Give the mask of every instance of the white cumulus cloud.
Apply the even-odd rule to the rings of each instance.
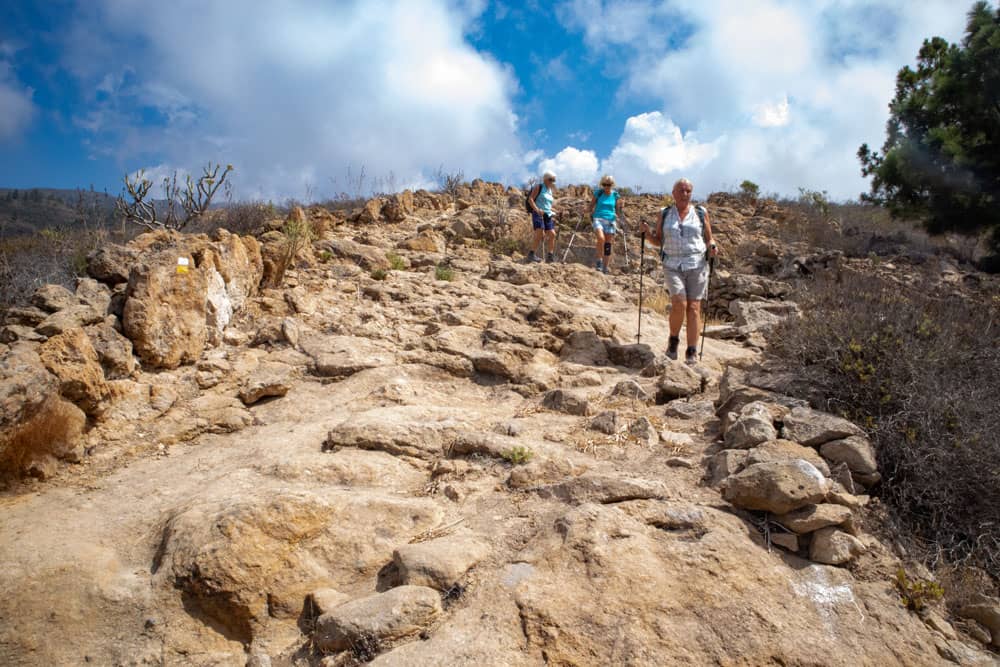
[[[33,90],[20,84],[15,77],[8,63],[0,61],[0,141],[5,141],[17,138],[28,126],[35,114],[35,106],[33,102]]]
[[[788,98],[786,97],[776,103],[763,103],[756,106],[752,118],[755,125],[759,127],[779,127],[787,125],[790,120],[790,110]]]
[[[95,142],[105,144],[127,168],[138,168],[148,156],[195,171],[210,158],[236,165],[235,182],[241,195],[262,196],[298,195],[309,185],[318,197],[355,188],[363,167],[368,186],[399,187],[426,182],[438,166],[449,172],[521,174],[524,150],[517,137],[517,118],[511,100],[517,84],[508,68],[470,46],[463,33],[483,8],[483,3],[456,3],[445,0],[392,0],[377,3],[306,0],[276,4],[264,0],[201,2],[190,0],[152,4],[138,0],[96,0],[74,29],[67,61],[84,84],[108,89],[114,81],[115,95],[96,99]],[[134,120],[137,109],[155,109],[159,123],[137,127]],[[128,63],[121,62],[117,45],[128,45]]]
[[[565,184],[572,184],[589,183],[597,179],[599,162],[596,153],[590,150],[582,150],[572,147],[566,147],[552,158],[543,159],[539,164],[539,173],[550,171],[556,174],[558,180]]]

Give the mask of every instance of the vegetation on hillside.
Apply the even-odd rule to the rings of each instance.
[[[885,205],[896,216],[922,219],[930,233],[953,231],[972,235],[989,230],[994,264],[1000,256],[1000,8],[993,10],[988,2],[979,1],[969,11],[965,36],[960,46],[937,37],[925,41],[918,54],[916,70],[905,66],[897,75],[896,95],[891,103],[885,143],[880,154],[864,143],[858,152],[863,174],[872,178],[869,200]]]

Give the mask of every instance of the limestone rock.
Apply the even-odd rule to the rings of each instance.
[[[97,355],[107,380],[125,379],[131,377],[136,367],[136,363],[131,342],[117,331],[114,326],[106,321],[86,328],[86,332]]]
[[[725,433],[724,440],[727,448],[734,449],[748,449],[770,440],[777,439],[777,432],[773,425],[770,411],[766,405],[760,402],[752,402],[742,407],[739,416],[730,425]]]
[[[783,418],[783,426],[782,437],[807,446],[818,447],[827,442],[846,438],[850,436],[856,436],[863,435],[862,430],[846,419],[808,408],[802,407],[795,407]]]
[[[322,588],[314,591],[310,594],[307,604],[311,605],[312,609],[316,616],[322,615],[331,611],[338,606],[347,602],[351,599],[347,594],[332,588]]]
[[[542,403],[543,407],[559,412],[573,415],[586,416],[592,414],[592,408],[590,403],[584,395],[574,390],[564,389],[554,389],[547,392],[542,399]]]
[[[355,263],[367,272],[377,269],[389,269],[390,265],[384,250],[374,246],[361,244],[349,239],[336,239],[320,241],[317,248],[330,252],[333,257]]]
[[[69,330],[83,327],[103,321],[104,313],[98,311],[91,306],[83,304],[76,304],[53,313],[36,326],[36,332],[48,337],[55,336]]]
[[[669,490],[661,481],[596,474],[586,474],[551,485],[534,489],[541,497],[558,499],[571,504],[594,503],[617,503],[630,500],[647,499],[661,499],[670,498]]]
[[[372,492],[326,490],[322,495],[262,488],[237,497],[196,500],[173,511],[167,520],[155,576],[165,579],[186,595],[185,604],[197,609],[241,641],[249,641],[277,608],[284,615],[294,617],[301,609],[306,595],[320,588],[329,588],[333,582],[358,583],[372,576],[389,559],[396,544],[439,523],[442,513],[427,500],[396,498]]]
[[[655,427],[647,417],[643,416],[633,422],[629,428],[629,433],[638,440],[641,445],[648,447],[652,447],[658,444],[660,437]]]
[[[488,555],[490,549],[489,545],[480,539],[466,535],[452,535],[428,541],[405,545],[396,549],[393,554],[393,561],[397,568],[399,580],[403,585],[424,586],[435,588],[441,591],[447,591],[460,582],[465,573]]]
[[[620,429],[620,421],[617,411],[609,410],[600,413],[593,418],[590,423],[590,429],[611,435],[617,433]]]
[[[61,395],[78,406],[89,415],[98,415],[103,408],[103,403],[111,396],[98,355],[86,333],[79,327],[50,338],[38,348],[39,357],[46,368],[58,378]]]
[[[123,316],[123,332],[132,342],[136,353],[143,363],[153,368],[172,368],[197,361],[204,349],[207,341],[206,308],[208,284],[206,271],[197,268],[188,253],[181,248],[175,247],[144,258],[133,266],[130,276]],[[186,257],[190,263],[187,273],[177,273],[178,257]]]
[[[643,402],[651,401],[655,397],[635,380],[623,380],[615,385],[611,393],[612,396],[621,396]]]
[[[622,345],[611,343],[606,346],[607,348],[608,357],[612,364],[629,368],[640,369],[644,368],[655,361],[656,355],[648,344],[628,344]]]
[[[988,629],[991,635],[991,646],[1000,649],[1000,600],[981,594],[977,594],[972,597],[972,601],[961,608],[960,615],[965,618],[971,618]]]
[[[870,441],[866,438],[859,436],[851,436],[843,439],[830,441],[821,445],[820,452],[824,458],[833,463],[845,463],[851,472],[866,475],[877,473],[877,463],[874,450]]]
[[[267,397],[278,397],[285,396],[291,388],[291,367],[286,364],[275,362],[268,362],[258,367],[243,384],[239,393],[239,397],[245,405],[251,405]]]
[[[373,648],[380,645],[417,634],[436,621],[442,613],[440,595],[434,589],[421,586],[401,586],[387,591],[346,603],[321,616],[317,621],[313,641],[321,651],[336,651],[363,644]]]
[[[445,244],[443,239],[437,234],[433,232],[425,231],[402,241],[396,246],[401,249],[424,252],[437,253],[443,253],[445,250]]]
[[[460,418],[461,411],[419,406],[399,406],[378,408],[352,415],[329,431],[323,448],[329,450],[345,447],[382,451],[398,456],[408,456],[420,459],[433,460],[443,455],[445,445],[467,426]]]
[[[850,521],[852,514],[850,509],[838,504],[825,504],[809,505],[793,511],[787,514],[777,516],[774,520],[786,528],[798,534],[807,534],[831,526],[838,526]]]
[[[211,394],[206,394],[191,401],[190,410],[198,419],[202,420],[207,430],[214,433],[229,433],[241,430],[253,423],[253,417],[240,400],[234,397]]]
[[[798,459],[804,460],[814,466],[826,477],[830,477],[830,469],[825,459],[817,453],[814,449],[800,445],[788,440],[779,439],[767,441],[749,451],[746,460],[746,465],[776,461],[790,461]]]
[[[302,341],[302,350],[312,358],[315,373],[322,377],[341,378],[349,376],[366,369],[391,364],[395,358],[394,352],[385,345],[367,338],[348,336],[331,336],[317,341]]]
[[[740,508],[765,511],[777,514],[784,514],[801,507],[823,501],[830,487],[830,482],[813,465],[801,460],[754,464],[727,479],[723,486],[723,497]]]
[[[29,300],[32,305],[49,313],[53,313],[79,304],[78,300],[74,294],[66,288],[60,285],[48,284],[40,287],[32,294]]]
[[[565,363],[574,363],[595,366],[606,366],[610,362],[607,348],[603,340],[594,331],[574,331],[566,339],[560,353],[560,359]]]
[[[743,469],[746,465],[747,458],[750,453],[745,450],[724,450],[713,455],[708,464],[707,481],[710,486],[717,486],[727,478]]]
[[[689,397],[701,391],[702,385],[702,377],[690,367],[680,362],[671,362],[666,365],[657,382],[657,403],[665,403],[676,399]]]
[[[816,562],[832,565],[841,565],[851,560],[866,551],[864,544],[857,538],[834,527],[826,527],[813,533],[810,545],[810,559]]]
[[[75,296],[78,301],[93,308],[98,313],[104,315],[109,314],[112,300],[112,292],[107,286],[91,278],[80,278],[77,283],[75,292]]]
[[[114,244],[105,244],[93,251],[87,258],[87,272],[89,276],[103,283],[112,285],[128,281],[131,266],[138,254],[134,249]]]

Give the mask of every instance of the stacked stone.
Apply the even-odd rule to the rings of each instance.
[[[735,371],[725,377],[719,404],[722,421],[724,449],[711,458],[709,472],[710,482],[721,489],[725,499],[743,509],[766,512],[771,523],[787,531],[771,533],[772,541],[785,549],[808,556],[813,561],[834,565],[845,564],[866,550],[865,542],[854,520],[854,511],[869,502],[864,489],[880,480],[873,447],[860,429],[848,420],[807,407],[800,401],[761,389],[740,384],[734,378]]]

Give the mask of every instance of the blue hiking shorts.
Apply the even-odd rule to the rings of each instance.
[[[616,221],[600,218],[593,218],[592,221],[594,231],[602,231],[606,235],[612,235],[616,233]]]
[[[532,211],[532,223],[533,229],[539,230],[540,229],[548,231],[554,230],[555,226],[555,222],[553,217],[549,215],[542,215]]]

